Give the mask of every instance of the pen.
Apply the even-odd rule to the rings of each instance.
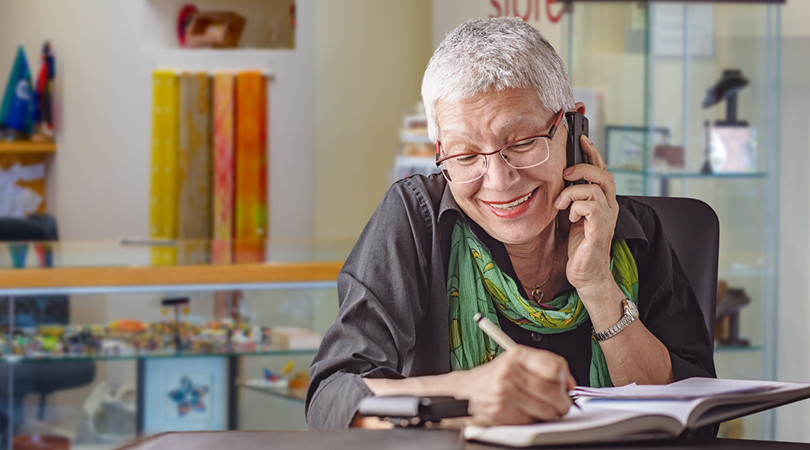
[[[491,321],[480,313],[474,313],[476,314],[472,317],[482,331],[506,351],[508,351],[516,347],[517,343],[513,340]],[[569,397],[576,408],[581,409],[581,408],[576,402],[574,398],[569,395]]]

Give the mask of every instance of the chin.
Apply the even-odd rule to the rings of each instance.
[[[506,230],[502,233],[489,233],[492,237],[505,244],[512,245],[518,245],[526,243],[538,238],[540,230],[532,230],[535,232],[521,233],[516,233],[511,230]]]
[[[542,215],[530,215],[516,220],[509,220],[496,217],[488,217],[484,223],[478,222],[490,236],[506,244],[516,245],[532,241],[538,237],[545,227]]]

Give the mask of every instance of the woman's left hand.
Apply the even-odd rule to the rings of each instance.
[[[565,169],[563,176],[566,181],[587,180],[591,184],[577,184],[564,189],[555,202],[555,207],[559,210],[564,210],[570,206],[569,218],[571,225],[568,243],[568,259],[566,274],[569,281],[579,292],[588,309],[587,299],[592,297],[587,293],[596,293],[610,287],[615,288],[615,283],[610,272],[610,251],[619,209],[616,199],[616,190],[613,175],[606,170],[606,164],[592,142],[586,136],[581,137],[581,147],[588,157],[590,164],[581,164]]]

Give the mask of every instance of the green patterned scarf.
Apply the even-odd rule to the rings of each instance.
[[[452,370],[468,370],[491,360],[503,350],[480,330],[472,317],[478,311],[498,325],[497,308],[508,319],[525,329],[544,334],[553,334],[572,330],[587,320],[588,314],[576,290],[571,290],[547,303],[554,309],[545,309],[533,301],[527,301],[520,294],[519,285],[496,266],[491,257],[474,236],[465,220],[457,219],[453,231],[447,283],[449,307],[451,349],[450,362]],[[624,241],[613,243],[613,257],[611,261],[611,271],[617,284],[626,297],[638,305],[638,271],[633,257]],[[590,369],[590,387],[612,386],[605,358],[598,342],[592,336],[591,341],[592,353]]]

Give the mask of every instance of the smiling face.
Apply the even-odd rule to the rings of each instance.
[[[566,129],[561,125],[550,144],[550,156],[544,164],[526,169],[515,169],[506,164],[499,154],[489,155],[487,171],[480,179],[467,183],[449,183],[452,194],[462,210],[491,236],[508,245],[530,244],[538,239],[557,214],[553,202],[564,188],[565,150]],[[452,103],[437,102],[436,109],[441,146],[452,147],[462,145],[470,151],[489,152],[520,138],[547,133],[552,125],[556,116],[543,108],[536,91],[528,89],[511,89],[498,92],[489,90],[470,99]]]

